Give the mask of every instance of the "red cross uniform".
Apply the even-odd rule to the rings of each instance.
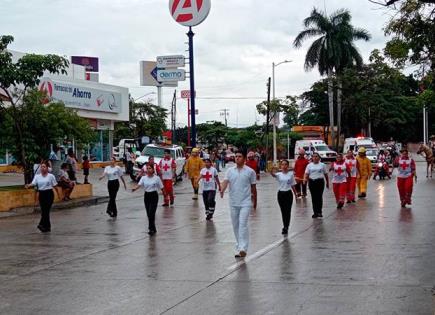
[[[174,159],[170,158],[168,159],[164,158],[160,160],[159,165],[161,177],[162,181],[163,181],[165,193],[164,198],[164,205],[172,204],[174,203],[173,182],[174,171],[176,168],[176,164]]]
[[[347,183],[348,172],[348,168],[345,162],[340,163],[335,162],[332,164],[333,178],[332,176],[333,189],[337,204],[344,204],[345,199],[346,195]]]
[[[210,169],[206,168],[201,169],[200,174],[203,190],[204,191],[216,190],[216,183],[215,179],[218,175],[216,168],[212,167],[208,168]]]
[[[402,205],[403,207],[407,204],[411,205],[411,199],[413,188],[413,173],[415,170],[415,161],[410,158],[406,159],[400,158],[399,161],[397,180],[397,184]]]
[[[353,158],[346,158],[345,161],[346,166],[349,171],[350,175],[351,176],[347,178],[346,191],[346,197],[348,202],[355,202],[356,179],[357,177],[357,169],[356,165],[357,163],[356,159],[352,157]]]

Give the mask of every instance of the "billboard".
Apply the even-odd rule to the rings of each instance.
[[[39,85],[39,90],[46,93],[49,101],[56,101],[63,102],[66,107],[74,108],[83,110],[116,113],[121,113],[121,108],[122,96],[119,92],[100,89],[92,87],[88,87],[85,82],[84,84],[77,82],[61,81],[56,79],[42,78]]]
[[[99,60],[97,57],[79,56],[71,56],[71,63],[73,64],[80,65],[85,67],[86,71],[91,72],[99,72]]]

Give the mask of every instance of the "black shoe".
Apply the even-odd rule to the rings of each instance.
[[[209,214],[206,216],[206,220],[208,221],[211,220],[212,216],[213,215]]]
[[[322,218],[323,217],[322,213],[318,213],[320,214],[317,214],[317,216]]]
[[[349,204],[353,201],[348,200],[347,199],[347,203]]]
[[[318,214],[314,214],[313,213],[312,218],[317,218],[318,216]]]
[[[170,205],[173,205],[174,204],[174,200],[172,200],[171,202],[170,200]]]
[[[361,196],[363,198],[367,197],[366,196],[366,193],[362,193]]]
[[[37,227],[42,233],[50,232],[51,230],[50,228],[46,228],[43,226],[39,224]]]
[[[167,203],[162,204],[163,207],[168,207],[170,205]]]
[[[157,231],[155,230],[150,230],[149,229],[148,234],[151,236],[155,235]]]
[[[112,216],[113,213],[111,211],[107,210],[106,210],[106,212],[111,218]]]
[[[281,235],[282,234],[283,235],[287,235],[288,233],[288,228],[283,228],[282,231]]]

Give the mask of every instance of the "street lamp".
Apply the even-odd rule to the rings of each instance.
[[[276,136],[276,127],[277,113],[275,110],[273,117],[273,161],[274,165],[276,164],[277,160],[277,155]],[[273,61],[272,66],[272,84],[273,98],[271,99],[275,100],[275,68],[280,65],[285,63],[289,63],[293,61],[291,60],[285,60],[276,64]]]
[[[136,101],[149,95],[156,94],[156,92],[148,92],[150,93],[146,93],[146,94],[135,99],[134,98],[135,103]]]

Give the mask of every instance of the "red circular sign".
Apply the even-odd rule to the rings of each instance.
[[[185,26],[195,26],[199,24],[204,21],[210,12],[211,4],[210,0],[169,0],[169,6],[170,12],[175,21]]]

